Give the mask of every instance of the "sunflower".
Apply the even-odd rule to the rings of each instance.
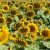
[[[26,21],[26,18],[23,18],[19,21],[22,22]]]
[[[10,34],[7,27],[5,26],[3,26],[1,31],[0,32],[0,44],[4,44],[8,42],[9,34]]]
[[[44,12],[44,15],[46,15],[50,14],[50,9],[46,9]]]
[[[38,27],[43,26],[43,22],[40,20],[35,20],[32,22],[38,25]]]
[[[16,39],[16,43],[17,43],[23,46],[27,46],[28,45],[26,41],[21,38],[17,38],[19,39]]]
[[[25,26],[23,26],[19,28],[19,33],[22,34],[26,34],[30,32],[30,31],[29,27]]]
[[[15,41],[18,37],[17,32],[16,34],[15,32],[11,34],[9,39],[13,41]]]
[[[45,40],[45,39],[49,39],[50,35],[50,29],[46,28],[42,30],[40,34],[41,37]]]
[[[23,23],[21,22],[17,22],[19,23],[15,23],[13,27],[14,30],[18,30],[22,25],[23,27]]]
[[[3,15],[2,11],[1,13],[0,11],[0,17],[4,16]]]
[[[30,40],[34,42],[36,39],[36,35],[34,34],[30,34],[29,39],[30,37]]]
[[[50,2],[47,2],[46,5],[47,8],[50,8]]]
[[[16,15],[18,16],[19,20],[23,18],[24,17],[20,14]]]
[[[36,24],[32,23],[31,23],[29,24],[28,25],[29,29],[30,27],[30,32],[32,33],[36,33],[38,30],[38,26]]]
[[[33,7],[33,8],[38,9],[42,8],[41,7],[41,3],[39,2],[34,2]]]
[[[9,7],[6,3],[6,5],[3,5],[2,10],[4,12],[5,12],[9,11]]]
[[[6,23],[8,24],[12,23],[12,18],[8,17],[7,19],[6,17]]]
[[[5,18],[4,17],[0,17],[0,27],[2,27],[5,22]]]
[[[33,5],[29,4],[30,5],[27,5],[28,12],[30,10],[33,10]]]
[[[26,13],[28,19],[29,18],[33,18],[35,16],[35,12],[34,11],[30,11]]]
[[[23,22],[23,25],[27,26],[30,22],[26,20],[26,21]]]
[[[12,16],[13,15],[17,15],[19,13],[14,9],[12,10],[11,11]]]

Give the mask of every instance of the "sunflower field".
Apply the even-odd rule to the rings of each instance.
[[[0,50],[50,50],[50,2],[43,1],[41,2],[33,2],[27,3],[29,2],[23,2],[17,3],[14,1],[8,2],[4,1],[6,2],[0,2]]]

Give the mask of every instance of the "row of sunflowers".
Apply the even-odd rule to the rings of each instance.
[[[41,2],[32,2],[34,3],[30,2],[31,3],[23,2],[17,3],[14,1],[8,2],[4,1],[6,2],[1,2],[0,5],[0,50],[50,50],[50,2],[43,1]]]

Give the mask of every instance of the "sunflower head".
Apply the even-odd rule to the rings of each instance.
[[[17,22],[19,23],[15,23],[13,27],[14,30],[18,30],[23,24],[22,22]]]
[[[26,26],[29,24],[29,20],[28,22],[27,20],[22,23]]]
[[[7,5],[3,5],[2,9],[4,13],[5,12],[9,11],[9,6]]]
[[[13,33],[11,34],[9,39],[13,41],[15,41],[18,37],[17,33]]]
[[[18,15],[17,15],[19,19],[19,20],[23,18],[24,17],[20,14]]]
[[[35,12],[34,11],[30,11],[26,13],[27,17],[30,18],[34,17],[35,16]]]
[[[49,9],[50,6],[50,2],[47,2],[46,5]]]
[[[8,24],[12,23],[12,18],[8,18],[10,17],[6,18],[6,23]]]
[[[0,44],[4,44],[8,42],[9,34],[9,32],[7,28],[5,27],[7,26],[3,26],[1,31],[0,32]]]
[[[20,34],[25,34],[29,32],[31,30],[27,27],[23,26],[24,27],[20,27],[19,30]]]
[[[30,28],[30,32],[34,33],[38,31],[38,26],[36,24],[32,23],[28,24],[28,27]]]
[[[41,4],[39,2],[35,2],[33,5],[33,8],[37,9],[41,8]]]
[[[44,11],[44,15],[46,15],[50,14],[50,10],[48,9],[47,9]]]
[[[50,29],[46,28],[42,30],[40,34],[43,39],[48,39],[50,35]]]
[[[0,13],[0,17],[4,16],[3,15],[1,11]]]
[[[18,12],[14,9],[15,10],[11,10],[11,14],[14,15],[18,14]]]

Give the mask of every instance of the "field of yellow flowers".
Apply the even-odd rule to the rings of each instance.
[[[40,2],[32,2],[34,3],[30,2],[31,3],[23,2],[17,3],[14,1],[10,1],[12,2],[0,2],[0,50],[50,50],[50,2],[44,2],[46,1]]]

